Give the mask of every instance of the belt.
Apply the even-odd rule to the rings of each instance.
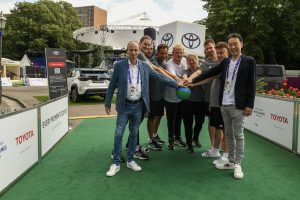
[[[141,102],[142,102],[142,98],[139,99],[135,100],[133,100],[125,99],[126,104],[127,103],[134,104]]]

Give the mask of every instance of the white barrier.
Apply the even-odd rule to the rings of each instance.
[[[256,96],[255,101],[253,112],[250,117],[245,117],[244,126],[245,128],[258,134],[291,150],[292,150],[293,146],[293,129],[294,123],[293,119],[294,117],[294,101],[286,99],[276,99],[271,97],[267,97]]]
[[[0,192],[6,188],[29,168],[35,164],[38,160],[38,136],[37,109],[33,109],[20,113],[1,119],[0,128],[1,132],[0,137],[0,164],[1,168],[0,173]]]
[[[68,131],[68,97],[63,98],[49,104],[45,105],[41,107],[41,155],[43,156],[62,138]]]
[[[26,85],[31,86],[47,86],[48,84],[47,79],[45,78],[26,78]]]
[[[8,77],[1,77],[2,85],[3,86],[12,86],[12,83],[10,78]]]
[[[35,164],[41,157],[41,155],[45,155],[68,131],[68,96],[64,96],[38,106],[33,109],[24,109],[18,112],[5,114],[0,116],[0,174],[0,194]]]

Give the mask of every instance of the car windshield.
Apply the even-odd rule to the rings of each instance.
[[[257,66],[257,76],[266,77],[282,77],[283,75],[282,69],[281,67],[273,66]]]
[[[109,78],[108,74],[104,71],[96,71],[90,70],[92,71],[81,71],[80,76],[82,77],[97,78],[102,78],[106,79]]]

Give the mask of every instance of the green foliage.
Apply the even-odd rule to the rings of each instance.
[[[208,11],[208,16],[206,20],[204,20],[208,29],[207,31],[207,35],[217,41],[224,41],[229,33],[236,32],[240,33],[244,38],[244,47],[243,52],[256,58],[257,63],[263,63],[272,64],[276,63],[281,64],[299,66],[300,64],[300,52],[299,48],[300,42],[300,5],[298,0],[226,0],[222,1],[216,0],[202,0],[205,2],[204,9]]]
[[[259,80],[257,80],[256,85],[256,91],[260,93],[264,93],[265,92],[264,87],[268,84],[261,79]]]
[[[35,3],[25,2],[17,2],[10,15],[7,16],[7,24],[5,28],[5,39],[3,39],[4,45],[5,46],[3,54],[7,57],[14,59],[21,59],[25,52],[29,55],[39,53],[44,53],[44,49],[47,47],[56,48],[64,48],[68,50],[77,48],[77,43],[72,34],[76,29],[80,28],[80,22],[76,12],[72,5],[66,2],[62,1],[55,2],[50,0],[40,0]]]

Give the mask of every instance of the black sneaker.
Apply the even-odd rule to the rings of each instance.
[[[201,148],[202,146],[199,142],[198,140],[193,140],[192,143],[194,147],[196,147]]]
[[[162,149],[161,145],[159,145],[157,141],[155,139],[151,139],[153,140],[150,140],[148,147],[153,150],[161,150]]]
[[[137,158],[143,160],[148,160],[149,158],[149,156],[142,151],[141,147],[135,152],[134,157],[135,158]]]
[[[181,137],[180,139],[176,139],[174,143],[176,145],[182,147],[186,147],[186,143],[182,141]]]
[[[187,150],[187,152],[192,153],[194,153],[194,149],[192,145],[188,145]]]
[[[125,157],[122,155],[121,154],[120,162],[125,162]],[[113,156],[114,152],[112,151],[111,157],[113,160]]]
[[[156,141],[159,145],[161,145],[165,144],[165,141],[161,140],[158,134],[157,133],[154,137],[154,141],[155,139]]]
[[[175,148],[174,143],[174,139],[169,139],[169,145],[168,143],[167,147],[169,150],[174,150]]]

